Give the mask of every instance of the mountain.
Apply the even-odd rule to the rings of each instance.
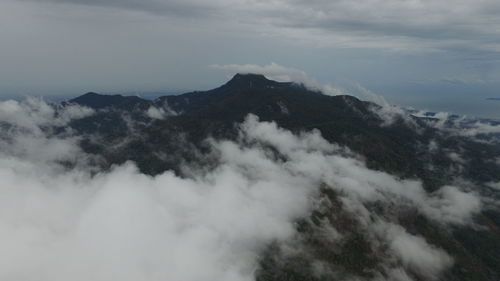
[[[93,94],[87,94],[70,101],[97,109],[108,108],[108,110],[82,120],[78,120],[72,124],[74,128],[83,132],[101,131],[106,139],[112,143],[116,138],[120,139],[129,132],[125,131],[126,123],[121,114],[125,113],[135,119],[146,121],[143,110],[150,107],[154,107],[178,114],[162,120],[156,120],[151,124],[140,129],[143,142],[134,144],[142,153],[127,153],[115,152],[123,156],[113,155],[113,163],[125,161],[129,159],[136,161],[144,172],[153,174],[162,172],[164,163],[158,163],[159,167],[149,158],[153,151],[165,149],[157,140],[169,140],[171,131],[181,131],[185,133],[188,140],[197,145],[209,136],[219,137],[234,137],[234,123],[241,122],[249,112],[256,115],[263,121],[274,121],[280,126],[295,132],[317,128],[328,141],[345,145],[354,151],[365,156],[369,167],[390,172],[406,178],[411,177],[422,178],[430,189],[441,184],[447,175],[442,170],[430,171],[425,169],[426,161],[439,162],[441,166],[453,165],[453,161],[442,155],[433,155],[431,159],[419,159],[421,152],[416,148],[434,140],[446,146],[465,146],[467,151],[485,150],[476,155],[469,153],[473,164],[465,167],[464,173],[469,177],[484,181],[494,181],[499,179],[500,175],[480,163],[480,154],[500,155],[500,150],[493,146],[482,145],[459,137],[439,136],[435,128],[425,125],[426,118],[410,117],[422,128],[419,133],[402,119],[398,119],[390,126],[382,126],[384,120],[371,109],[378,106],[369,102],[364,102],[352,96],[328,96],[292,83],[282,83],[269,80],[262,75],[250,74],[237,74],[226,84],[213,90],[188,93],[176,96],[164,96],[153,101],[143,100],[137,97],[108,96]],[[135,154],[139,158],[129,158]]]
[[[110,96],[89,93],[71,100],[67,104],[79,104],[97,110],[94,115],[72,121],[69,125],[81,138],[80,145],[85,152],[100,157],[103,170],[132,159],[142,172],[154,176],[170,169],[180,176],[189,176],[189,171],[182,170],[185,163],[210,167],[210,149],[207,145],[207,138],[237,140],[240,133],[236,124],[243,122],[248,114],[256,115],[261,122],[274,121],[279,127],[297,134],[315,129],[328,141],[347,148],[361,157],[370,169],[391,174],[401,180],[420,179],[429,195],[444,186],[454,184],[458,174],[482,189],[474,191],[478,193],[490,192],[485,184],[500,181],[499,166],[492,163],[500,157],[500,146],[485,139],[479,141],[465,135],[439,129],[437,118],[395,115],[390,116],[378,105],[349,96],[328,96],[298,84],[277,82],[255,74],[238,74],[221,87],[206,91],[192,92],[175,96],[164,96],[151,101],[136,97]],[[363,231],[362,225],[355,223],[352,215],[344,211],[339,195],[326,188],[321,188],[321,197],[331,203],[327,208],[319,209],[296,223],[297,230],[303,237],[300,247],[286,254],[277,244],[270,245],[262,255],[257,280],[322,280],[308,264],[315,259],[329,268],[336,268],[342,278],[352,277],[361,280],[376,278],[385,256],[371,246],[371,239]],[[374,216],[389,217],[399,223],[409,233],[421,236],[426,241],[446,250],[454,259],[454,265],[441,276],[431,278],[416,269],[411,273],[413,280],[498,280],[500,276],[500,213],[492,208],[477,214],[475,227],[454,226],[449,228],[433,222],[415,210],[392,210],[390,206],[373,204],[369,207]],[[321,232],[323,221],[328,221],[341,230],[346,239],[342,245],[333,245]],[[389,277],[379,276],[381,280]]]
[[[109,95],[105,95],[99,94],[92,92],[90,92],[83,95],[73,99],[69,100],[68,103],[77,104],[95,109],[101,109],[109,107],[113,107],[125,109],[135,106],[139,104],[146,104],[147,101],[135,96]]]

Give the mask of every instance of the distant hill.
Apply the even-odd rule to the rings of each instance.
[[[142,99],[136,96],[109,95],[104,95],[92,92],[90,92],[83,95],[68,101],[70,103],[74,103],[85,106],[95,109],[100,109],[113,106],[114,107],[125,108],[139,104],[144,104],[148,103],[147,100]]]

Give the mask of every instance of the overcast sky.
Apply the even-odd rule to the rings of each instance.
[[[232,73],[216,70],[209,65],[245,64],[266,65],[273,63],[303,71],[321,83],[342,85],[358,83],[375,92],[395,101],[418,106],[422,99],[466,100],[500,96],[500,0],[193,0],[0,0],[0,96],[5,97],[20,95],[65,95],[72,96],[89,91],[106,92],[172,92],[215,87],[225,81]],[[500,112],[500,103],[489,102]]]

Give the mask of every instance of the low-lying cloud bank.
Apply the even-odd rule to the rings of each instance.
[[[397,120],[402,120],[417,130],[419,129],[414,117],[418,118],[429,127],[436,129],[440,132],[448,135],[465,137],[475,141],[497,143],[500,139],[500,122],[496,120],[484,119],[453,114],[448,112],[431,112],[423,110],[417,110],[404,108],[396,105],[392,105],[383,100],[383,97],[380,102],[375,102],[381,107],[371,107],[372,111],[378,115],[383,121],[383,125],[388,126],[393,125]]]
[[[256,116],[250,114],[240,126],[238,140],[208,140],[212,151],[209,157],[216,166],[208,171],[190,167],[191,177],[182,178],[169,171],[153,177],[142,174],[132,163],[116,166],[110,171],[94,174],[86,163],[67,169],[61,161],[78,161],[86,156],[79,148],[71,132],[54,136],[43,126],[64,125],[69,120],[93,114],[88,109],[74,106],[58,111],[41,101],[29,100],[25,103],[0,102],[0,118],[4,126],[9,126],[9,137],[0,139],[0,250],[0,280],[52,280],[254,280],[260,254],[271,242],[284,241],[296,235],[295,221],[312,213],[322,185],[337,192],[344,207],[375,239],[372,243],[387,243],[390,248],[393,262],[386,264],[387,273],[409,278],[411,270],[430,280],[435,279],[454,262],[449,255],[420,236],[409,233],[395,221],[381,216],[374,219],[368,206],[373,203],[383,204],[389,208],[410,207],[440,225],[462,225],[471,223],[472,216],[481,210],[481,198],[454,186],[446,186],[432,194],[427,194],[418,180],[401,180],[385,173],[371,170],[349,150],[327,142],[317,130],[297,135],[280,128],[274,122],[260,122]],[[22,139],[27,150],[20,149]]]
[[[9,157],[14,157],[42,165],[53,164],[58,161],[64,161],[75,162],[81,154],[80,148],[77,145],[78,138],[72,134],[71,129],[66,126],[70,121],[86,117],[94,114],[94,110],[76,105],[59,106],[46,104],[42,99],[32,98],[28,98],[21,102],[11,100],[0,102],[0,127],[2,130],[0,134],[0,152],[4,158]],[[53,134],[55,130],[59,130],[57,137]]]
[[[432,113],[424,111],[418,111],[412,113],[414,116],[428,118],[428,124],[438,129],[457,135],[468,137],[472,137],[492,135],[500,135],[500,122],[492,120],[481,119],[454,115],[447,112],[442,112]]]

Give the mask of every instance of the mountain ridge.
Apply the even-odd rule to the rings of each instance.
[[[336,144],[359,156],[369,169],[395,176],[402,182],[420,180],[427,194],[435,194],[444,186],[453,185],[458,173],[478,187],[477,192],[487,192],[486,183],[500,181],[499,167],[487,161],[500,157],[500,147],[483,142],[474,141],[464,136],[451,134],[427,124],[439,119],[397,116],[388,123],[380,106],[349,96],[328,96],[295,84],[272,81],[261,75],[246,75],[236,74],[231,80],[219,87],[206,91],[191,92],[175,96],[164,96],[152,101],[113,95],[110,101],[94,93],[75,101],[95,105],[96,114],[72,121],[69,125],[79,137],[82,150],[89,154],[98,156],[103,169],[107,170],[130,161],[135,162],[140,172],[154,177],[168,170],[188,179],[190,171],[183,169],[188,162],[190,167],[200,167],[208,170],[212,167],[209,140],[238,140],[241,132],[238,126],[251,114],[261,122],[273,122],[278,127],[297,135],[313,131],[318,132],[327,142]],[[327,209],[314,211],[310,216],[297,221],[297,231],[306,238],[304,245],[306,255],[288,256],[272,245],[263,255],[257,280],[319,280],[306,265],[312,260],[320,260],[347,274],[369,278],[382,258],[370,246],[370,239],[363,234],[361,226],[353,226],[348,214],[341,212],[343,203],[339,201],[339,195],[322,188],[320,197],[331,204]],[[417,234],[430,243],[443,248],[455,258],[455,266],[435,280],[498,280],[500,264],[494,253],[500,250],[500,235],[494,235],[500,224],[500,216],[497,211],[488,210],[478,215],[476,220],[484,229],[457,227],[444,229],[414,210],[392,210],[393,206],[382,206],[375,203],[369,210],[381,216],[393,216],[410,234]],[[349,239],[339,249],[330,247],[329,241],[318,230],[326,219],[344,230]],[[164,115],[151,118],[147,113],[152,107]],[[427,280],[418,273],[414,272],[415,280]],[[272,155],[278,161],[282,161],[280,154]],[[104,104],[91,103],[102,100]],[[176,113],[168,115],[169,109]]]
[[[109,95],[89,92],[69,100],[66,103],[73,103],[89,107],[95,109],[99,109],[116,106],[129,107],[135,104],[140,104],[161,105],[166,102],[174,105],[174,109],[181,110],[186,109],[183,107],[189,107],[187,103],[193,103],[197,104],[209,102],[214,98],[236,93],[250,88],[257,89],[271,89],[282,88],[287,89],[295,88],[308,90],[304,86],[290,82],[279,82],[267,79],[264,75],[258,74],[246,74],[236,73],[229,81],[222,85],[213,89],[205,91],[195,91],[174,95],[168,95],[160,96],[151,101],[135,96],[125,96],[118,94]],[[312,93],[320,93],[317,91],[307,90]]]

